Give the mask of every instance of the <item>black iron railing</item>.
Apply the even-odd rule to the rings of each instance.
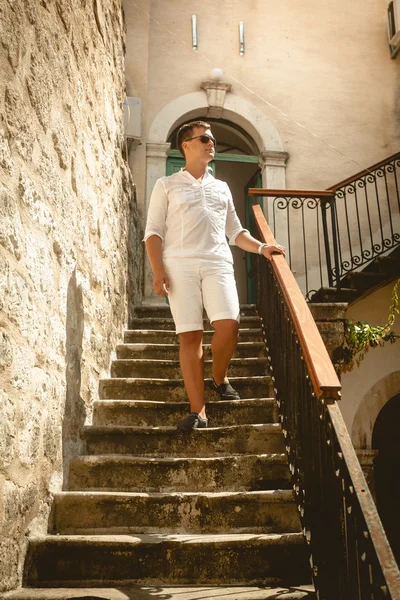
[[[274,384],[296,500],[300,514],[304,533],[310,548],[312,573],[319,600],[375,600],[400,598],[400,575],[337,403],[340,393],[340,385],[324,344],[301,291],[284,258],[275,254],[270,262],[264,259],[259,260],[258,293],[258,309],[264,323],[269,361],[272,368]],[[271,243],[275,241],[260,208],[252,207],[263,242]]]
[[[332,227],[331,238],[336,240],[337,248],[330,250],[337,253],[337,263],[332,270],[334,285],[338,285],[342,277],[351,271],[358,269],[375,258],[389,251],[400,244],[400,191],[399,187],[400,167],[400,152],[383,161],[330,188],[335,195],[334,210],[335,214],[334,221],[337,228]]]
[[[400,152],[385,160],[324,191],[313,191],[250,189],[248,195],[264,197],[265,212],[275,238],[287,247],[287,260],[307,300],[311,299],[315,292],[322,288],[333,288],[340,289],[347,274],[361,269],[376,258],[391,251],[400,244]]]

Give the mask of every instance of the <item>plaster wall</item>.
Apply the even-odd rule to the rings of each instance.
[[[145,19],[144,12],[151,15],[146,24],[148,35],[148,69],[135,93],[143,97],[146,108],[143,142],[152,121],[165,105],[180,96],[199,90],[201,82],[208,79],[211,68],[218,67],[224,71],[223,81],[232,84],[231,94],[237,95],[258,107],[272,121],[282,137],[284,148],[290,155],[287,173],[287,187],[295,189],[323,189],[397,151],[399,138],[397,97],[399,86],[398,64],[389,57],[385,17],[387,0],[359,0],[349,3],[345,0],[333,3],[310,0],[294,4],[290,1],[254,0],[244,3],[239,0],[231,0],[221,3],[206,0],[200,4],[192,0],[183,3],[178,0],[124,1],[129,22],[133,18],[134,28],[128,28],[127,55],[137,56],[139,45],[144,48],[144,31],[140,29],[139,20]],[[198,51],[193,51],[191,45],[191,14],[197,14],[199,43]],[[238,22],[244,20],[246,48],[244,57],[239,57]],[[136,152],[132,160],[142,164],[143,149]],[[128,81],[133,77],[132,67],[127,63]],[[144,178],[139,187],[144,194]]]
[[[0,591],[20,585],[27,535],[45,533],[52,494],[66,486],[68,460],[79,451],[81,426],[91,420],[92,401],[98,397],[98,380],[109,373],[111,353],[127,322],[127,273],[129,268],[133,302],[139,302],[141,249],[135,246],[139,221],[133,202],[131,177],[123,156],[122,105],[125,93],[123,15],[120,0],[40,0],[1,0],[0,5],[0,443]]]
[[[355,366],[351,372],[342,375],[342,399],[339,404],[345,421],[352,438],[354,444],[357,449],[371,450],[371,437],[374,424],[380,410],[388,400],[400,391],[400,342],[398,341],[394,344],[387,343],[382,346],[369,350],[359,367]],[[382,288],[350,306],[347,311],[346,318],[356,321],[363,320],[372,325],[386,325],[393,288],[393,283]],[[398,318],[392,329],[400,335],[400,324]]]
[[[282,150],[289,155],[286,170],[280,167],[278,186],[271,169],[262,175],[264,187],[296,189],[325,189],[398,151],[399,135],[399,87],[398,60],[391,60],[387,41],[386,0],[319,2],[312,0],[294,4],[290,1],[254,0],[246,3],[236,0],[219,3],[207,0],[200,4],[192,0],[183,3],[176,0],[124,0],[128,23],[126,75],[128,82],[133,81],[139,70],[131,65],[136,57],[141,64],[133,92],[144,100],[142,144],[131,151],[129,158],[137,185],[139,210],[144,217],[153,182],[147,175],[146,143],[166,143],[167,137],[164,130],[158,135],[160,116],[168,131],[178,122],[201,116],[215,116],[215,109],[207,109],[206,93],[200,89],[201,82],[208,80],[212,67],[223,69],[223,82],[231,84],[220,117],[244,126],[244,120],[236,117],[244,108],[243,102],[252,107],[255,121],[257,110],[271,126],[270,144],[263,150]],[[303,291],[317,289],[321,286],[315,210],[306,209],[307,268],[303,259],[302,212],[293,208],[290,215],[292,268]],[[276,237],[288,247],[286,211],[278,211]],[[197,15],[199,44],[197,52],[192,49],[191,16]],[[353,252],[358,253],[357,218],[350,207]],[[245,24],[245,56],[239,56],[239,21]],[[343,259],[347,257],[348,235],[341,227]],[[365,226],[365,246],[369,243],[369,227]],[[323,274],[322,285],[328,285],[327,275]],[[383,198],[381,208],[385,220],[385,202]],[[175,114],[177,102],[181,108],[180,115]],[[320,239],[322,258],[324,262],[323,243]],[[156,176],[164,167],[159,163]],[[362,203],[360,213],[367,213]]]

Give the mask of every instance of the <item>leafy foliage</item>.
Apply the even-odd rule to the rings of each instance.
[[[364,321],[360,321],[354,322],[350,320],[345,320],[345,340],[343,344],[335,353],[334,360],[336,369],[339,374],[351,371],[355,365],[359,366],[369,349],[374,347],[381,346],[386,342],[395,343],[397,339],[400,339],[400,335],[395,334],[391,329],[399,312],[399,293],[400,279],[398,279],[394,285],[387,323],[384,325],[372,326]]]

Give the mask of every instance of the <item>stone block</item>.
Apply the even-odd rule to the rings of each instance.
[[[313,316],[316,321],[342,321],[345,319],[348,306],[348,303],[340,302],[335,303],[309,303],[309,307]]]
[[[10,149],[9,142],[6,136],[3,128],[0,128],[0,166],[5,170],[8,175],[13,175],[15,168]]]
[[[84,167],[82,160],[80,156],[75,153],[72,158],[71,180],[72,188],[76,195],[83,199],[87,192],[87,188],[88,184],[87,179],[87,172]]]
[[[6,314],[9,320],[17,326],[28,330],[32,328],[34,323],[32,312],[33,310],[32,300],[24,278],[17,272],[10,270],[7,283],[7,290],[4,299],[7,303]]]
[[[8,393],[5,392],[4,389],[0,389],[0,413],[1,417],[0,422],[0,459],[2,468],[6,468],[10,465],[14,458],[16,449],[14,444],[16,435],[15,420],[15,406],[13,400]],[[0,383],[2,380],[1,371],[0,373]]]
[[[102,3],[98,0],[94,0],[94,5],[93,3],[94,10],[94,14],[97,27],[100,34],[103,39],[104,42],[105,40],[106,28],[106,23],[103,10]]]
[[[43,409],[38,402],[34,402],[30,398],[29,402],[24,401],[22,409],[19,415],[18,424],[18,433],[17,437],[18,443],[19,459],[22,465],[27,466],[32,466],[40,461],[41,457],[39,453],[39,449],[41,444],[41,418]]]
[[[70,166],[71,154],[71,148],[65,137],[65,133],[59,129],[57,131],[53,131],[52,136],[54,147],[56,152],[59,159],[60,165],[62,169],[66,170]]]
[[[31,25],[35,24],[38,20],[38,16],[37,11],[38,5],[36,0],[24,0],[24,8],[26,16],[28,20]]]
[[[46,232],[49,233],[55,229],[55,222],[52,214],[44,200],[43,195],[36,186],[36,185],[22,170],[20,176],[18,189],[23,202],[27,206],[31,219],[41,225],[42,225]]]
[[[23,251],[23,229],[16,201],[6,188],[0,188],[0,245],[4,247],[7,251],[14,255],[19,261]]]
[[[4,331],[0,331],[0,373],[12,364],[13,356],[13,345],[9,335]]]
[[[54,93],[53,84],[50,77],[47,66],[43,58],[39,54],[34,54],[32,58],[30,72],[26,80],[30,101],[38,119],[45,131],[48,129],[51,117],[51,103],[50,99]]]
[[[16,151],[24,160],[28,161],[32,160],[34,146],[36,138],[36,130],[32,125],[34,118],[34,113],[27,98],[21,93],[9,85],[5,92],[5,112],[8,130],[10,134],[9,141],[11,149]]]
[[[60,469],[62,465],[62,428],[60,420],[54,414],[47,414],[45,420],[43,431],[43,447],[44,455],[50,463]]]
[[[1,474],[0,475],[0,527],[3,528],[5,521],[5,505],[4,501],[5,497],[5,476]]]
[[[33,481],[22,485],[18,485],[11,481],[6,481],[5,486],[5,519],[11,526],[11,528],[18,526],[18,518],[25,516],[37,499],[37,486]]]
[[[21,575],[20,555],[23,551],[20,545],[15,543],[14,537],[2,537],[0,540],[0,591],[4,591],[18,587],[18,582],[20,581]]]
[[[73,14],[73,10],[72,5],[61,0],[57,0],[56,3],[57,12],[59,16],[66,33],[69,34],[71,30],[72,24]]]
[[[4,49],[8,60],[15,74],[19,64],[23,46],[22,43],[24,38],[23,33],[23,12],[17,2],[13,5],[4,1],[0,7],[0,35],[1,45]]]
[[[344,326],[348,304],[346,303],[310,303],[309,307],[316,323],[319,331],[331,358],[332,359],[337,348],[343,344],[345,328]]]

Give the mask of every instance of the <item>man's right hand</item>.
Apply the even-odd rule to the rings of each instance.
[[[154,290],[157,296],[168,296],[169,290],[169,280],[167,274],[163,271],[156,275],[154,275]]]

